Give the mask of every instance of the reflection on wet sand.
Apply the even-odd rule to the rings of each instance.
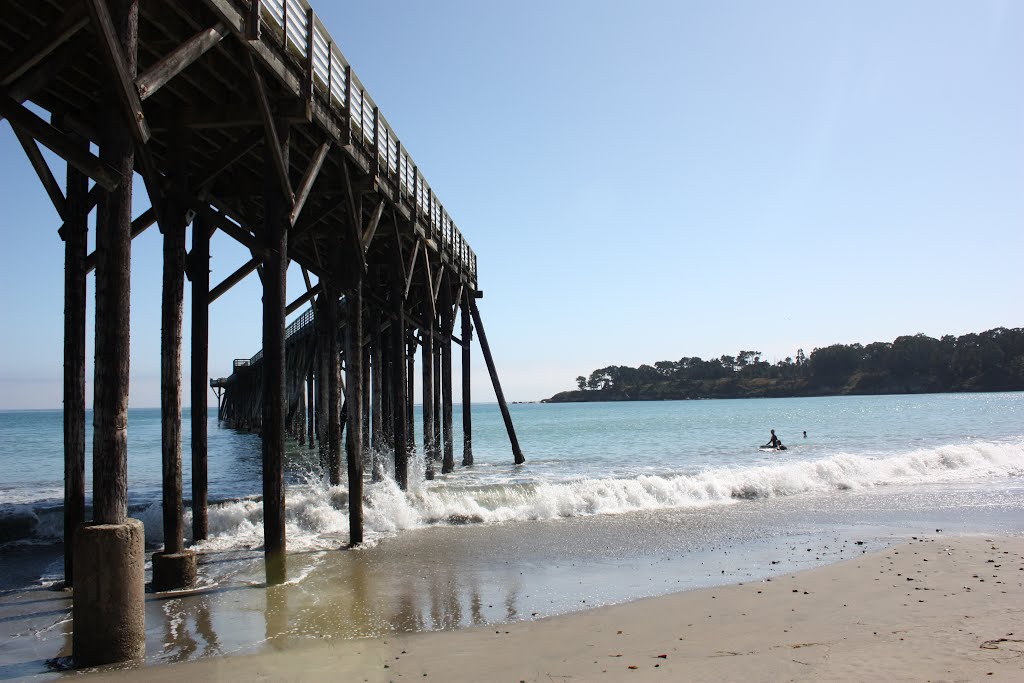
[[[321,638],[359,638],[397,632],[432,630],[449,630],[506,618],[507,613],[516,614],[516,590],[490,589],[489,605],[485,601],[488,592],[482,587],[478,576],[465,574],[457,562],[442,561],[440,557],[426,564],[392,559],[388,551],[343,551],[324,554],[313,572],[297,585],[280,587],[288,594],[288,631],[295,636]],[[268,610],[280,611],[281,607],[273,604],[268,596]],[[504,605],[506,610],[495,609],[495,605]]]
[[[713,525],[700,509],[516,524],[413,530],[360,549],[301,552],[289,554],[289,583],[270,588],[265,585],[262,548],[202,554],[202,572],[209,584],[184,593],[147,595],[147,660],[152,664],[291,647],[313,640],[367,638],[398,632],[452,629],[548,616],[630,599],[794,570],[827,562],[834,540],[816,516],[812,526],[797,505],[783,499],[716,511]],[[70,652],[70,595],[33,589],[0,595],[0,679],[45,672],[42,662]],[[779,565],[773,562],[793,546],[816,549]],[[784,538],[772,538],[770,529],[789,528]],[[864,521],[860,521],[857,534],[871,541]],[[953,528],[955,520],[945,519],[942,526]]]
[[[265,640],[273,649],[282,650],[286,648],[289,643],[290,627],[290,617],[288,607],[289,602],[288,597],[289,587],[285,585],[268,586],[264,591],[265,599],[264,615],[265,619]]]
[[[210,600],[204,599],[171,598],[162,603],[165,617],[163,621],[164,630],[163,659],[171,662],[184,661],[198,657],[215,656],[223,653],[218,636],[213,626],[210,609]]]

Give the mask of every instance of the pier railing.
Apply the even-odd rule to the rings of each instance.
[[[285,342],[294,335],[304,331],[315,322],[313,307],[309,307],[303,314],[288,325],[285,331]],[[261,348],[253,357],[246,359],[235,359],[233,362],[233,367],[236,371],[238,368],[251,366],[256,364],[263,358],[263,351]]]
[[[298,67],[305,70],[312,92],[345,118],[354,144],[358,144],[373,161],[377,175],[391,181],[398,201],[405,201],[415,213],[417,221],[426,227],[442,254],[447,255],[455,267],[476,280],[477,258],[412,159],[309,4],[306,0],[234,0],[249,8],[250,17],[254,9],[259,13],[261,26],[271,38]]]

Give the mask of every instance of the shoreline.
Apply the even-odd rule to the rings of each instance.
[[[273,679],[390,681],[400,679],[463,681],[634,680],[638,681],[691,680],[841,680],[1014,679],[1024,664],[1024,633],[1017,631],[1024,606],[1024,537],[1017,535],[937,536],[924,537],[825,566],[757,581],[686,591],[542,619],[454,630],[398,634],[361,639],[270,643],[265,652],[86,674],[89,680],[177,681],[183,677],[202,679]]]

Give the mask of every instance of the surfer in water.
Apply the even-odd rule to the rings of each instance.
[[[773,428],[771,431],[771,437],[769,442],[764,446],[767,447],[774,448],[780,450],[785,450],[785,446],[783,445],[781,441],[776,435]]]

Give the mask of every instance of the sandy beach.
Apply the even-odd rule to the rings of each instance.
[[[89,680],[294,680],[595,681],[744,680],[748,681],[895,680],[936,681],[1024,679],[1024,634],[1020,623],[1024,608],[1024,537],[948,536],[938,534],[820,568],[759,581],[679,593],[552,618],[458,630],[298,645],[246,656],[213,658],[179,664],[93,674]]]

